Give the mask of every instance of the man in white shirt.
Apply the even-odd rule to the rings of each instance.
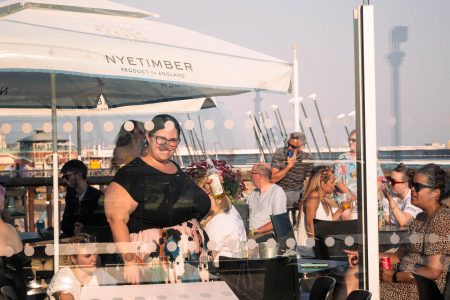
[[[256,188],[251,193],[248,200],[250,212],[250,228],[255,236],[256,237],[263,235],[267,235],[272,233],[273,227],[270,216],[280,214],[286,212],[286,194],[280,186],[271,182],[272,172],[270,165],[266,163],[256,163],[251,170],[251,179]]]

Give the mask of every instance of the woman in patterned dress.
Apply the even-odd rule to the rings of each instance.
[[[394,254],[380,254],[380,256],[390,256],[392,264],[398,264],[398,271],[384,269],[380,269],[380,291],[381,299],[403,299],[408,300],[419,299],[415,281],[411,271],[413,271],[425,277],[435,280],[441,292],[443,291],[450,261],[450,243],[449,239],[450,229],[450,210],[442,205],[441,201],[444,197],[445,178],[446,174],[438,165],[428,164],[421,168],[414,177],[412,188],[412,204],[423,210],[410,225],[410,244],[401,248]]]
[[[134,284],[140,283],[140,269],[145,268],[150,268],[149,272],[152,277],[152,282],[166,282],[170,283],[193,280],[192,274],[185,270],[186,262],[201,270],[199,279],[208,280],[201,276],[206,274],[205,269],[208,257],[202,229],[198,223],[210,210],[210,200],[207,194],[191,180],[171,158],[179,144],[180,128],[179,123],[170,115],[157,115],[152,120],[152,127],[146,134],[148,145],[147,153],[134,159],[120,169],[116,174],[106,193],[105,202],[105,210],[118,250],[121,254],[124,261],[124,280]]]

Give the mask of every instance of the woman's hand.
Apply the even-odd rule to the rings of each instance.
[[[359,258],[358,253],[357,251],[349,250],[344,250],[345,254],[346,252],[348,256],[348,263],[349,267],[353,267],[357,266],[359,262]]]
[[[129,253],[125,255],[124,259],[125,263],[124,265],[123,276],[125,280],[126,281],[132,284],[139,284],[140,282],[140,273],[141,267],[139,263],[136,260],[134,255],[130,253]]]
[[[384,269],[380,268],[380,280],[383,282],[393,282],[393,280],[394,270],[390,269]]]

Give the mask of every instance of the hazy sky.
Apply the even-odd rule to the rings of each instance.
[[[300,83],[300,96],[305,98],[312,93],[317,93],[320,111],[325,123],[330,142],[334,146],[345,144],[345,133],[342,121],[335,116],[354,110],[353,10],[363,1],[309,0],[236,0],[218,1],[196,0],[164,0],[144,1],[120,0],[119,2],[160,14],[159,21],[201,32],[287,61],[292,61],[292,47],[295,43],[298,47]],[[376,79],[378,134],[379,146],[402,145],[420,145],[431,142],[447,143],[450,138],[450,19],[448,15],[450,4],[448,0],[380,0],[371,2],[375,10]],[[203,130],[208,144],[219,143],[221,148],[253,148],[255,144],[252,131],[243,126],[247,111],[254,110],[254,92],[237,96],[218,97],[219,110],[209,110],[200,114],[203,121],[213,114],[215,120],[233,119],[237,127],[233,130],[225,130],[219,122],[213,131]],[[293,118],[292,105],[287,102],[293,95],[278,95],[263,93],[262,110],[275,120],[270,106],[274,104],[279,106],[289,131],[293,130]],[[320,146],[326,146],[313,104],[307,98],[304,103]],[[111,142],[112,136],[106,138],[102,132],[82,135],[91,144],[102,141]],[[402,57],[398,68],[394,69],[388,57]],[[394,28],[404,26],[395,30],[394,39],[401,40],[394,48],[391,41],[391,33]],[[400,124],[400,135],[394,138],[395,124]],[[349,129],[354,128],[353,120],[349,119]],[[394,108],[394,99],[398,100],[398,107]],[[182,121],[186,116],[179,116]]]

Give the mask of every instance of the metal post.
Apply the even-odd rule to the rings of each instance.
[[[308,97],[311,98],[313,100],[315,107],[320,123],[324,136],[330,154],[332,152],[331,149],[323,123],[319,110],[317,103],[316,96],[318,95],[314,94],[312,94]]]

